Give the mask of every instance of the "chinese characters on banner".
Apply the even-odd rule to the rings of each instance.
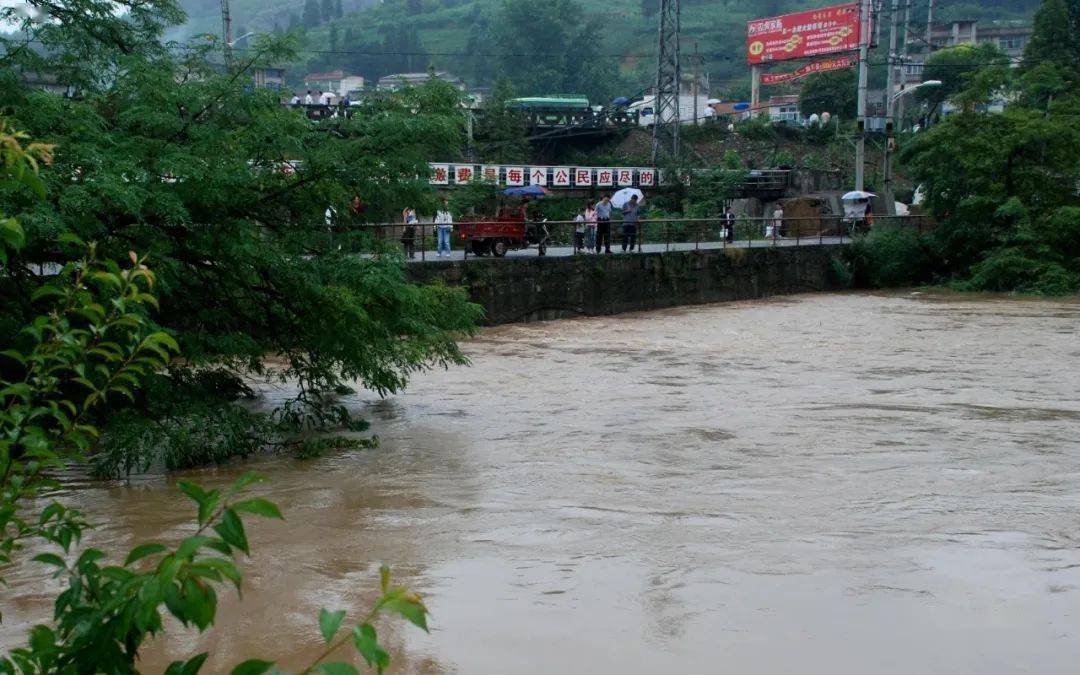
[[[761,78],[761,84],[767,86],[779,84],[800,79],[810,74],[854,67],[857,63],[857,58],[853,56],[841,56],[818,61],[803,66],[794,71],[785,73],[771,73],[763,74]]]
[[[523,186],[525,178],[525,169],[521,167],[507,167],[506,169],[505,180],[507,186]]]
[[[430,183],[436,185],[447,185],[449,182],[449,165],[443,164],[434,164],[430,166]]]
[[[437,164],[432,162],[429,166],[429,183],[437,186],[466,185],[479,180],[497,185],[516,186],[535,185],[565,188],[578,187],[590,188],[595,187],[655,187],[661,182],[659,172],[654,168],[630,168],[626,167],[608,168],[574,167],[522,167],[518,166]]]
[[[747,63],[753,65],[858,50],[860,43],[861,24],[859,13],[859,3],[853,2],[845,4],[770,18],[750,21],[747,25]]]

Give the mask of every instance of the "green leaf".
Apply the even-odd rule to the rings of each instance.
[[[45,564],[55,566],[58,568],[62,569],[66,568],[66,562],[58,555],[50,553],[45,553],[35,556],[32,560]]]
[[[250,659],[238,665],[231,671],[231,675],[262,675],[268,672],[275,662],[266,661],[255,659]]]
[[[147,543],[135,547],[129,554],[125,560],[124,566],[129,566],[135,562],[145,557],[166,551],[167,549],[164,545],[153,543]]]
[[[330,643],[337,632],[346,613],[344,610],[329,612],[325,608],[320,610],[319,617],[319,624],[321,633],[326,643]]]
[[[198,550],[209,543],[213,539],[203,535],[195,535],[184,540],[178,549],[176,555],[180,559],[185,559],[190,557],[195,554]]]
[[[353,632],[353,638],[354,646],[364,659],[368,666],[375,667],[380,674],[389,664],[389,654],[379,646],[375,629],[369,624],[365,623],[355,628]]]
[[[380,581],[382,593],[385,595],[389,589],[391,577],[391,569],[385,564],[380,566]]]
[[[165,675],[196,675],[208,657],[208,653],[202,653],[185,662],[179,661],[171,663],[165,673]]]
[[[232,488],[233,493],[239,492],[251,485],[256,483],[265,481],[265,477],[255,472],[246,472],[234,481]]]
[[[269,518],[284,520],[283,516],[277,506],[272,502],[263,498],[254,498],[232,504],[233,509],[240,512],[247,512]]]
[[[345,663],[325,663],[319,665],[314,671],[323,675],[359,675],[358,670],[352,665]]]
[[[229,508],[224,511],[220,522],[212,527],[221,537],[228,544],[250,555],[248,543],[242,522],[239,517],[233,509]]]
[[[424,630],[428,631],[426,620],[427,609],[416,593],[403,589],[395,589],[380,602],[380,608],[397,614]]]

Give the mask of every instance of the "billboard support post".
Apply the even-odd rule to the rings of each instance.
[[[860,34],[857,111],[857,130],[855,168],[855,191],[865,191],[865,148],[868,74],[868,59],[870,35],[871,0],[862,0],[860,11]]]
[[[757,118],[760,106],[760,94],[762,69],[760,65],[755,65],[751,67],[751,104],[750,115],[751,119]]]

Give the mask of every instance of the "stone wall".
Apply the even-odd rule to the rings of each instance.
[[[832,262],[841,249],[834,246],[795,247],[687,251],[605,256],[490,258],[410,264],[409,271],[413,280],[424,283],[439,281],[468,288],[472,300],[484,307],[488,325],[580,315],[601,315],[685,305],[759,298],[773,295],[829,290]]]

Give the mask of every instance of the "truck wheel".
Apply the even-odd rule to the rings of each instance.
[[[504,257],[508,249],[506,241],[501,239],[497,239],[492,243],[491,250],[493,254],[498,257]]]
[[[488,241],[481,239],[474,239],[471,243],[472,253],[477,256],[485,256],[488,252]]]

